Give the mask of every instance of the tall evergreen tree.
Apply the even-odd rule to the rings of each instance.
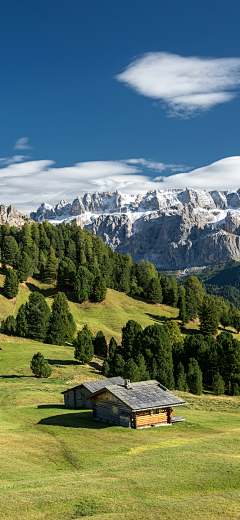
[[[186,302],[185,297],[185,292],[186,294],[185,288],[181,285],[179,288],[179,297],[178,301],[179,313],[179,318],[182,322],[183,324],[187,322]]]
[[[186,380],[186,375],[185,373],[183,364],[180,362],[177,369],[176,388],[180,391],[188,391],[188,386]]]
[[[150,369],[152,362],[152,357],[155,357],[158,367],[158,372],[157,377],[160,383],[169,388],[173,388],[174,383],[173,370],[172,349],[169,337],[166,332],[163,326],[156,324],[146,327],[141,336],[141,345],[142,353],[147,361],[149,358],[148,365]]]
[[[107,344],[106,339],[102,331],[98,331],[97,335],[96,336],[93,341],[95,355],[96,355],[107,358]]]
[[[55,255],[55,252],[52,246],[50,246],[46,265],[44,269],[44,281],[48,283],[52,282],[52,281],[56,280],[57,276],[58,266],[58,261]]]
[[[124,369],[124,378],[128,379],[133,382],[135,382],[139,381],[139,372],[137,364],[136,364],[132,358],[129,358],[125,364]]]
[[[26,317],[28,325],[28,333],[29,337],[38,341],[45,341],[46,335],[48,328],[51,311],[42,294],[38,292],[34,292],[30,294],[28,302],[26,304]]]
[[[192,320],[196,318],[201,307],[203,300],[205,292],[200,282],[196,277],[192,276],[190,276],[186,283],[186,295],[185,293],[186,304],[187,318],[189,322],[190,318]]]
[[[187,382],[189,389],[190,392],[194,394],[201,395],[203,390],[202,383],[202,373],[200,369],[197,361],[195,358],[191,358],[189,362],[187,376]]]
[[[217,395],[223,395],[224,393],[224,382],[222,376],[218,373],[217,372],[214,376],[212,386],[213,393]]]
[[[92,359],[94,355],[94,350],[92,341],[90,337],[85,334],[81,331],[79,331],[77,335],[77,338],[73,340],[73,345],[75,349],[75,353],[74,355],[75,359],[79,360],[82,364],[89,363]]]
[[[9,268],[8,267],[5,277],[3,291],[5,296],[9,299],[16,297],[18,293],[19,285],[17,274],[15,273],[13,269]]]
[[[101,277],[98,278],[97,277],[94,283],[94,299],[98,302],[99,302],[103,301],[106,297],[107,293],[107,289],[106,284],[103,278]]]
[[[150,379],[149,370],[148,372],[144,356],[143,355],[139,353],[136,358],[136,364],[138,368],[138,373],[139,381],[145,381]]]
[[[18,245],[14,237],[12,236],[8,236],[8,235],[3,239],[2,250],[2,257],[4,264],[8,264],[12,266],[15,266],[15,258],[18,251]]]
[[[206,295],[203,300],[199,313],[200,321],[200,330],[203,335],[214,335],[217,333],[218,325],[218,314],[216,305],[214,300],[211,296],[207,295]]]
[[[26,305],[24,304],[22,304],[19,309],[17,314],[16,321],[16,332],[18,336],[23,337],[28,337],[28,330],[29,332],[27,319],[26,312]]]
[[[17,275],[20,282],[26,281],[30,273],[31,265],[31,260],[29,256],[26,252],[23,251],[19,262],[19,266],[17,271]]]
[[[49,321],[49,328],[47,333],[46,342],[51,344],[58,345],[65,345],[66,330],[64,322],[60,315],[56,313],[52,313],[50,318]]]
[[[137,343],[137,337],[142,333],[142,329],[141,325],[133,320],[129,320],[126,325],[122,329],[122,348],[124,359],[126,360],[129,358],[135,357],[137,354],[139,350],[139,346]]]
[[[117,348],[117,344],[114,338],[112,337],[109,344],[109,358],[112,359],[113,359],[114,356],[116,352]]]
[[[159,281],[158,278],[152,278],[149,283],[149,285],[147,291],[147,297],[149,302],[152,303],[161,303],[163,299],[161,286]]]

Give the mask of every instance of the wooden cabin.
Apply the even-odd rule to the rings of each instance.
[[[100,390],[106,386],[111,385],[124,384],[124,378],[120,377],[111,377],[113,378],[94,380],[96,381],[85,382],[73,388],[65,390],[62,394],[64,395],[64,403],[66,408],[74,409],[79,408],[92,408],[92,402],[89,398],[92,394],[99,390]]]
[[[177,406],[181,406],[186,404],[183,400],[171,392],[156,380],[132,383],[127,379],[122,384],[108,385],[92,393],[90,398],[92,402],[93,416],[94,419],[112,423],[118,425],[133,428],[145,428],[155,426],[170,425],[175,422],[179,422],[186,419],[173,415],[172,407]]]

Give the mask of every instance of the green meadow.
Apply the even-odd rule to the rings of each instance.
[[[190,405],[175,409],[175,413],[185,417],[187,421],[171,426],[138,430],[133,430],[93,420],[91,410],[66,410],[63,405],[62,391],[85,381],[102,377],[99,371],[101,361],[95,357],[89,365],[81,366],[74,358],[74,352],[71,346],[62,347],[34,342],[30,340],[0,335],[0,399],[1,403],[0,430],[1,461],[0,502],[0,520],[65,520],[82,519],[124,520],[227,519],[239,519],[240,512],[240,398],[225,396],[217,397],[207,392],[200,397],[189,394],[181,394]],[[79,328],[86,322],[95,334],[101,328],[109,341],[112,335],[120,342],[122,326],[130,319],[136,320],[144,327],[152,323],[162,323],[168,319],[177,319],[178,310],[163,306],[149,305],[141,300],[134,300],[121,293],[109,290],[106,302],[98,304],[87,303],[79,305],[70,301],[70,307]],[[0,294],[0,315],[3,319],[9,314],[16,314],[19,305],[27,300],[31,290],[41,289],[50,305],[56,289],[29,279],[27,284],[21,286],[17,299],[9,302]],[[49,379],[36,379],[29,368],[31,357],[39,351],[48,359],[53,372]]]

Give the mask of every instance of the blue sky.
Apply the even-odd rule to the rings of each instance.
[[[221,163],[222,159],[240,156],[239,126],[240,114],[240,56],[239,29],[240,5],[237,0],[192,2],[187,0],[166,2],[155,0],[101,0],[58,0],[24,1],[8,0],[0,5],[0,49],[1,81],[0,110],[1,118],[0,191],[2,204],[14,204],[26,211],[36,207],[43,201],[56,202],[61,198],[72,198],[89,190],[118,189],[131,191],[159,188],[162,176],[172,176],[171,184],[162,181],[162,187],[182,187],[185,183],[194,187],[227,189],[228,167],[232,171],[229,188],[240,187],[239,177],[240,165],[239,160]],[[195,170],[220,160],[219,167],[206,171],[206,176],[213,175],[211,184],[205,186],[205,170]],[[175,177],[177,171],[188,173],[185,178]],[[181,85],[182,74],[185,78]]]

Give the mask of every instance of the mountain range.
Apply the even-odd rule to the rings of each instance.
[[[240,261],[240,189],[236,191],[209,191],[187,188],[183,190],[179,189],[150,191],[143,195],[130,195],[119,192],[88,193],[81,197],[77,197],[72,203],[62,200],[54,206],[44,202],[37,210],[29,215],[35,222],[42,222],[46,219],[53,224],[76,222],[80,227],[90,229],[93,234],[101,236],[105,244],[121,254],[130,253],[134,261],[147,260],[155,264],[157,268],[165,270],[183,270],[187,268],[202,267],[232,260]]]

